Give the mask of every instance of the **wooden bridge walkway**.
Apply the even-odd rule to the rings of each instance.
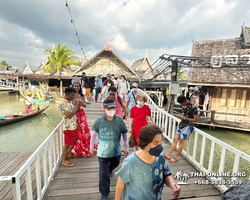
[[[5,176],[14,175],[18,170],[25,162],[29,157],[32,153],[19,152],[7,153],[1,152],[0,155],[0,176]],[[8,200],[12,199],[13,195],[12,190],[12,185],[9,183],[1,183],[0,181],[0,199],[3,200]]]
[[[76,200],[96,200],[100,199],[99,187],[99,165],[97,157],[93,157],[89,158],[74,158],[70,160],[76,165],[71,168],[60,166],[53,180],[50,185],[45,197],[45,200],[69,200],[67,199]],[[191,178],[187,181],[191,185],[185,185],[181,186],[181,192],[180,199],[207,200],[219,200],[221,195],[220,191],[216,189],[213,185],[195,185],[194,182],[196,180],[201,180],[201,178]],[[187,173],[197,171],[186,159],[181,156],[179,161],[175,163],[168,163],[169,166],[173,174],[173,178],[177,170],[182,170]],[[93,103],[86,108],[86,112],[88,121],[91,128],[96,119],[103,114],[101,110],[101,103]],[[115,188],[117,177],[113,174],[111,178],[111,192],[108,199],[115,199]],[[163,191],[163,199],[172,199],[172,197],[170,189],[166,187]],[[168,151],[171,144],[165,141],[164,146],[164,153]],[[123,155],[122,157],[120,165],[117,170],[122,166]],[[126,123],[128,125],[129,121],[128,119]]]
[[[97,157],[93,157],[89,158],[74,158],[70,160],[76,165],[71,168],[60,166],[53,179],[48,189],[44,198],[46,200],[86,200],[96,200],[100,199],[100,195],[98,186],[99,184],[99,166]],[[204,200],[219,200],[221,195],[220,191],[216,189],[213,185],[198,185],[194,184],[195,180],[202,180],[202,178],[191,178],[186,182],[190,185],[181,185],[181,193],[179,199]],[[32,153],[0,153],[0,176],[13,175],[29,157]],[[167,162],[173,174],[173,177],[178,170],[182,170],[187,173],[198,171],[185,159],[181,155],[179,161],[175,163],[171,163]],[[100,103],[93,103],[85,109],[90,127],[91,128],[95,120],[103,114]],[[13,199],[13,196],[10,183],[0,183],[0,199],[7,200]],[[108,199],[115,199],[115,187],[117,179],[116,175],[112,175],[111,180],[111,192]],[[170,188],[165,187],[163,191],[163,199],[172,199]],[[169,149],[171,144],[165,140],[163,145],[165,154]],[[25,188],[25,183],[23,179],[21,182],[23,188]],[[120,164],[116,171],[121,167],[123,159],[123,155]],[[35,190],[37,189],[33,188],[34,199],[36,199]],[[23,196],[22,199],[27,199],[23,192]],[[126,123],[128,126],[129,120]],[[35,187],[35,184],[32,185]]]

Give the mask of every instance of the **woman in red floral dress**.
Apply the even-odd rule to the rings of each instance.
[[[145,95],[141,94],[137,94],[135,98],[137,103],[138,104],[131,108],[130,119],[131,117],[129,132],[132,130],[135,148],[137,150],[138,150],[138,146],[139,136],[141,128],[147,125],[148,125],[147,117],[149,117],[152,123],[154,124],[153,120],[151,116],[151,111],[148,105],[145,105],[146,101],[147,103],[147,98]]]
[[[74,146],[71,152],[75,158],[80,156],[85,157],[89,157],[90,155],[90,142],[91,136],[89,126],[88,126],[86,114],[83,108],[84,107],[86,107],[86,101],[83,94],[82,93],[81,84],[80,86],[80,81],[76,80],[73,80],[72,85],[72,86],[77,92],[73,101],[73,105],[75,101],[76,100],[80,98],[83,102],[84,102],[80,109],[76,114],[77,118],[77,126],[78,140]],[[95,143],[95,147],[97,150],[97,146]]]

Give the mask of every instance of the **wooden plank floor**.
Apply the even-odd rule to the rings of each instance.
[[[46,193],[45,200],[96,200],[100,199],[100,195],[98,186],[99,184],[99,166],[98,162],[97,157],[92,157],[90,158],[74,158],[70,160],[76,165],[71,168],[60,166],[57,172]],[[180,199],[203,200],[219,200],[221,195],[220,191],[215,188],[214,186],[210,185],[203,186],[194,184],[194,180],[199,180],[202,178],[190,178],[188,181],[189,185],[181,185],[181,192]],[[172,163],[167,162],[173,174],[173,177],[178,170],[182,170],[187,173],[194,172],[198,171],[185,159],[181,156],[178,162]],[[100,110],[102,105],[98,103],[93,103],[85,109],[90,127],[92,126],[95,120],[99,116],[103,114]],[[111,191],[108,199],[114,199],[115,195],[115,188],[117,177],[113,174],[111,178]],[[163,191],[163,195],[162,199],[167,200],[172,198],[171,192],[169,188],[165,187]],[[170,147],[170,143],[164,142],[164,154],[168,151]],[[114,171],[117,171],[122,166],[123,155],[119,167]],[[128,125],[129,120],[125,123]],[[177,182],[179,180],[174,180]]]
[[[98,175],[99,171],[98,166],[98,162],[96,157],[90,158],[75,158],[71,160],[75,165],[73,168],[69,168],[62,166],[59,169],[54,179],[51,183],[48,190],[46,195],[45,200],[67,200],[65,199],[78,200],[86,199],[96,200],[100,199],[100,196],[98,186],[99,182]],[[187,181],[191,185],[182,185],[180,199],[207,200],[213,200],[211,199],[219,200],[221,195],[220,191],[217,190],[214,186],[210,185],[203,186],[194,184],[194,180],[199,180],[202,178],[191,178]],[[187,173],[197,171],[187,160],[180,156],[180,160],[176,163],[168,163],[169,166],[174,176],[178,170],[182,170]],[[115,175],[112,175],[111,180],[111,192],[108,199],[114,199],[115,195],[115,187],[117,179]],[[163,191],[163,195],[162,199],[172,199],[171,192],[169,188],[165,187]],[[167,142],[164,146],[164,153],[168,151],[170,146]],[[123,157],[119,166],[115,171],[121,168]],[[179,182],[176,179],[175,182]]]
[[[11,153],[6,153],[2,152],[1,154],[0,152],[0,176],[7,176],[14,175],[17,171],[24,163],[29,157],[32,153],[19,152]],[[11,185],[10,183],[0,183],[0,199],[10,199],[12,198],[12,194]]]

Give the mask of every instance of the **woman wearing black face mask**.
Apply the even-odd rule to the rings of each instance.
[[[118,177],[116,188],[116,200],[121,200],[122,194],[123,192],[123,199],[126,200],[133,199],[154,200],[161,200],[162,192],[164,184],[171,188],[173,197],[175,199],[179,196],[180,190],[180,186],[174,183],[172,176],[171,178],[172,173],[168,166],[166,165],[164,156],[160,154],[162,153],[163,148],[161,144],[162,136],[162,130],[157,126],[152,124],[146,126],[141,129],[139,137],[139,145],[142,149],[136,152],[135,152],[126,158],[123,163],[122,167],[116,174]]]

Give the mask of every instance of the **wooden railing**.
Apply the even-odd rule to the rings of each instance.
[[[219,112],[215,110],[207,110],[197,109],[198,111],[198,116],[200,117],[204,117],[205,112],[206,114],[206,118],[208,122],[212,124],[216,122],[215,117],[215,115],[226,115],[239,116],[244,117],[248,116],[244,114],[233,113],[223,112]],[[174,116],[178,116],[177,115],[182,112],[182,108],[173,108],[178,111],[174,111]]]
[[[0,176],[0,183],[4,182],[8,182],[12,184],[13,200],[21,200],[22,196],[26,193],[27,200],[31,200],[35,199],[42,200],[43,197],[61,161],[62,150],[63,144],[63,120],[58,125],[52,132],[45,140],[30,157],[22,166],[13,176]],[[26,187],[24,188],[21,186],[25,183]]]
[[[218,139],[197,128],[194,128],[194,132],[189,139],[185,148],[182,152],[182,155],[190,161],[199,171],[209,175],[209,173],[214,172],[220,173],[225,172],[231,173],[232,177],[223,177],[223,178],[227,180],[222,180],[222,177],[208,177],[207,178],[216,183],[219,184],[215,185],[222,193],[230,187],[230,186],[239,184],[246,180],[249,180],[250,168],[250,157],[249,155]],[[163,130],[163,134],[166,139],[172,143],[177,130],[180,119],[168,113],[159,107],[154,103],[152,99],[148,98],[147,104],[151,107],[152,117],[157,125]],[[245,170],[240,174],[239,174],[242,169]],[[241,163],[243,166],[240,167]],[[142,91],[142,93],[147,94]]]

